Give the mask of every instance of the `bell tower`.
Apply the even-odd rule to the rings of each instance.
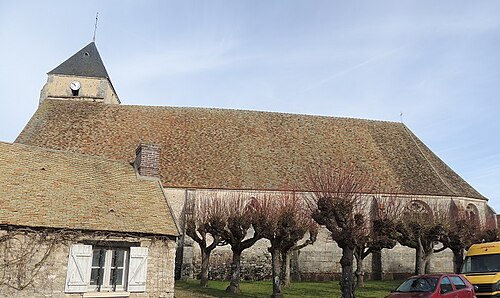
[[[120,104],[120,101],[113,86],[94,42],[93,41],[79,51],[47,74],[48,78],[46,83],[41,91],[40,98],[40,103],[46,99],[72,100],[102,102],[108,104]]]

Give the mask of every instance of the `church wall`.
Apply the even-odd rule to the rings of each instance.
[[[107,78],[81,77],[58,75],[49,75],[46,83],[41,91],[40,99],[40,103],[46,99],[53,99],[76,100],[90,101],[103,102],[109,104],[118,104],[119,101]],[[77,96],[72,95],[70,85],[72,81],[80,81],[81,87]]]
[[[310,280],[327,280],[338,279],[341,271],[340,260],[342,251],[332,239],[325,228],[321,228],[316,242],[312,245],[307,246],[292,256],[292,275],[295,279]],[[398,245],[391,250],[385,249],[381,253],[382,267],[382,279],[399,279],[411,275],[414,271],[415,253],[414,249]],[[267,279],[271,274],[270,254],[266,251],[270,243],[266,240],[260,240],[253,246],[242,253],[242,279]],[[185,190],[184,194],[180,189],[166,189],[168,199],[178,201],[172,204],[176,206],[176,216],[180,214],[179,220],[182,220],[181,206],[185,200],[195,199],[207,195],[225,195],[238,192],[244,197],[250,197],[266,192],[260,191],[208,190],[203,189],[197,190]],[[183,242],[182,271],[179,278],[197,278],[200,271],[200,265],[201,261],[200,250],[196,242],[185,235]],[[229,273],[231,258],[230,246],[217,247],[211,254],[209,278],[218,279],[226,279]],[[450,250],[446,250],[432,256],[431,272],[453,272],[453,256]],[[451,201],[449,197],[417,196],[402,196],[397,199],[405,203],[415,199],[420,200],[435,208],[436,203],[444,203],[447,208]],[[453,198],[456,204],[464,208],[471,203],[478,208],[481,221],[485,222],[487,206],[485,201],[481,200],[465,198]],[[364,269],[369,278],[372,270],[371,255],[364,260]],[[179,226],[183,229],[183,225]]]
[[[323,281],[336,280],[340,279],[341,269],[340,260],[342,251],[330,237],[326,229],[321,229],[316,243],[305,247],[292,255],[291,263],[293,280]],[[242,280],[266,280],[271,278],[271,256],[267,249],[270,245],[268,240],[263,239],[258,241],[254,246],[244,251],[242,255]],[[415,250],[398,244],[392,249],[383,249],[382,254],[382,278],[387,280],[402,279],[414,274]],[[223,246],[215,249],[212,253],[210,261],[209,278],[216,280],[227,280],[230,273],[231,251],[229,246]],[[448,249],[442,252],[433,255],[431,261],[431,273],[453,272],[453,253]],[[199,278],[201,262],[201,256],[198,244],[189,239],[190,257],[184,259],[191,262],[186,268],[184,278]],[[371,278],[372,270],[371,256],[367,256],[363,262],[363,267],[367,277]]]

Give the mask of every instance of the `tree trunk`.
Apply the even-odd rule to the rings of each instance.
[[[292,287],[291,286],[291,258],[293,251],[294,250],[290,250],[286,255],[284,262],[284,269],[283,276],[284,276],[282,284],[283,284],[283,287],[288,288]]]
[[[434,250],[434,245],[431,241],[431,243],[427,244],[427,247],[424,246],[424,257],[425,265],[424,270],[425,274],[429,274],[431,270],[431,260]]]
[[[362,251],[361,253],[357,252],[359,253],[355,253],[354,255],[356,259],[356,269],[354,275],[355,273],[356,279],[356,288],[360,288],[364,287],[364,277],[363,264]]]
[[[239,285],[240,283],[241,265],[240,261],[241,257],[241,251],[237,250],[233,250],[232,253],[231,273],[230,274],[230,285],[226,288],[226,292],[237,294],[241,292]]]
[[[454,270],[454,273],[460,273],[464,257],[464,251],[461,247],[461,249],[453,251]]]
[[[421,241],[418,242],[418,246],[416,249],[415,268],[415,275],[425,274],[425,269],[426,263],[424,249],[422,243],[421,245]]]
[[[382,272],[382,265],[381,250],[377,250],[372,252],[372,279],[375,280],[381,280],[383,279]]]
[[[272,298],[282,298],[283,296],[281,289],[282,281],[282,272],[283,262],[282,258],[283,258],[282,254],[278,251],[273,249],[270,249],[271,254],[272,258],[272,271],[273,291]]]
[[[432,256],[432,252],[430,255],[426,255],[425,266],[425,274],[430,274],[431,269],[431,265],[430,258]]]
[[[427,251],[425,248],[421,243],[419,240],[419,246],[416,250],[416,254],[415,273],[416,275],[425,274],[429,272],[430,272],[430,260],[432,256],[433,252],[433,248],[432,246],[427,248]]]
[[[291,270],[291,274],[294,281],[301,281],[301,274],[299,264],[299,259],[301,251],[302,250],[294,250],[292,251],[291,260],[291,265],[290,263]]]
[[[353,268],[354,250],[348,247],[344,247],[342,250],[342,256],[340,262],[342,269],[342,275],[340,283],[342,295],[342,298],[355,298],[354,291],[353,272]]]
[[[208,287],[208,282],[209,278],[208,274],[209,268],[209,260],[211,252],[211,250],[205,249],[202,246],[201,251],[201,259],[202,257],[201,267],[200,286],[204,288]]]

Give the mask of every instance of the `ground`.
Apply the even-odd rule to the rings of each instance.
[[[239,295],[234,295],[226,294],[224,290],[227,286],[229,282],[217,281],[209,281],[209,287],[204,289],[200,288],[198,280],[190,280],[186,281],[176,281],[175,294],[175,298],[189,298],[236,297],[248,298],[253,297],[270,297],[272,290],[272,285],[270,281],[248,282],[242,282],[241,287],[242,293]],[[340,292],[338,282],[295,282],[290,289],[284,289],[285,298],[327,297],[340,297]],[[365,287],[356,291],[358,298],[373,298],[384,297],[400,283],[400,281],[367,281]]]

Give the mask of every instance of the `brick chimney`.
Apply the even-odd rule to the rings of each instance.
[[[136,157],[134,162],[134,166],[137,172],[140,176],[145,177],[159,179],[161,174],[159,172],[160,168],[160,145],[152,144],[140,143],[136,150]]]

